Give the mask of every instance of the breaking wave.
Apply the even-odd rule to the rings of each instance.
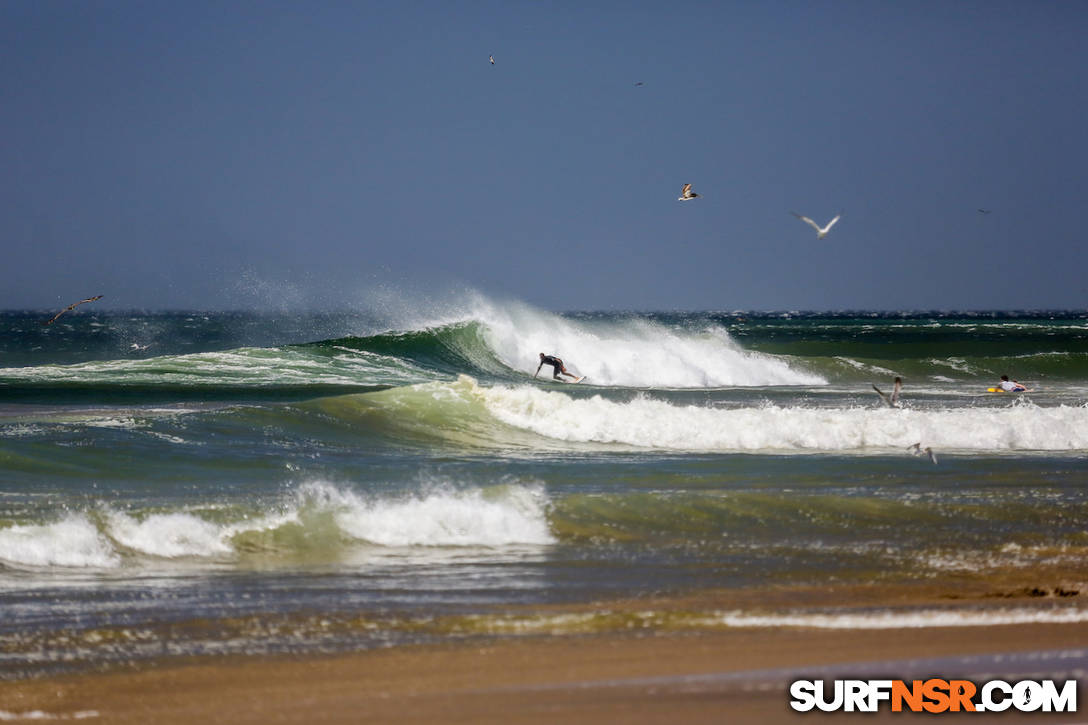
[[[443,549],[448,547],[483,549],[516,546],[545,546],[555,542],[547,522],[545,497],[539,486],[512,483],[480,488],[455,489],[441,484],[419,494],[388,498],[365,496],[328,483],[317,482],[302,485],[285,501],[254,510],[208,508],[197,510],[135,513],[107,508],[68,513],[51,523],[13,525],[0,529],[0,564],[17,567],[87,569],[114,569],[134,560],[217,560],[232,562],[244,556],[287,558],[302,556],[333,558],[354,547]]]
[[[1028,402],[1007,406],[912,410],[865,407],[814,407],[766,404],[734,408],[685,405],[641,395],[625,401],[597,395],[581,397],[528,385],[481,386],[474,378],[463,376],[451,383],[429,383],[379,392],[314,401],[313,405],[348,425],[366,425],[369,430],[419,440],[436,440],[483,446],[540,445],[545,442],[580,444],[616,444],[628,447],[688,451],[769,453],[788,452],[873,452],[902,451],[917,441],[936,450],[990,453],[1005,451],[1088,451],[1088,406],[1039,407]]]

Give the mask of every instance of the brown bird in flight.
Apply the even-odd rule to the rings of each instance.
[[[59,312],[51,319],[42,323],[44,325],[49,325],[56,321],[60,316],[69,311],[82,304],[95,301],[102,298],[102,294],[73,303]]]
[[[691,190],[692,184],[690,183],[685,183],[682,187],[681,194],[678,200],[685,201],[694,199],[699,197],[700,195]]]

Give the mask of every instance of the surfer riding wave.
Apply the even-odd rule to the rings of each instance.
[[[540,363],[534,375],[534,379],[539,373],[541,368],[546,364],[553,366],[553,379],[561,381],[560,374],[568,376],[574,379],[574,382],[578,382],[581,378],[567,371],[563,362],[560,358],[550,355],[546,355],[543,352],[539,353]]]

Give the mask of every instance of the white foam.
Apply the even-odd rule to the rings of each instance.
[[[572,372],[587,376],[595,385],[658,388],[708,388],[739,386],[818,385],[827,383],[821,376],[792,368],[784,359],[745,350],[735,343],[724,328],[714,325],[681,331],[643,319],[613,321],[566,318],[518,303],[496,306],[480,298],[475,314],[485,325],[485,338],[500,359],[513,368],[524,371],[537,370],[540,352],[560,356]],[[551,374],[552,368],[547,365],[541,374]]]
[[[490,490],[474,489],[463,490],[441,489],[405,498],[381,499],[365,499],[350,493],[326,487],[322,494],[338,502],[337,525],[348,535],[356,539],[384,546],[473,546],[496,547],[519,544],[546,545],[556,542],[547,524],[545,497],[542,488],[514,485],[500,486]]]
[[[669,628],[710,629],[722,627],[747,629],[792,627],[797,628],[844,630],[875,630],[993,626],[1050,623],[1062,624],[1088,621],[1088,610],[1073,607],[1053,608],[1023,608],[993,609],[934,609],[866,611],[758,613],[735,611],[690,615],[651,610],[624,613],[610,624],[609,619],[616,613],[606,611],[518,616],[514,615],[494,617],[484,615],[466,618],[479,630],[495,634],[566,634],[597,631],[610,625],[632,629]]]
[[[151,436],[170,443],[181,445],[205,445],[201,442],[191,442],[177,436],[154,431],[146,431]]]
[[[0,560],[23,566],[113,568],[120,565],[120,558],[109,543],[86,516],[72,514],[58,522],[41,525],[19,525],[0,530]]]
[[[171,558],[186,556],[212,556],[232,553],[232,549],[227,541],[228,531],[226,527],[206,521],[192,514],[182,513],[154,514],[140,520],[122,513],[113,512],[108,515],[110,535],[122,546],[152,556]]]
[[[935,366],[941,366],[951,368],[957,372],[973,375],[981,374],[982,371],[970,365],[963,358],[953,358],[941,359],[931,358],[927,362]]]
[[[991,626],[1042,623],[1075,623],[1088,621],[1088,610],[1075,608],[1047,609],[1024,608],[993,610],[944,610],[888,611],[857,613],[754,614],[739,612],[722,613],[708,620],[731,627],[746,628],[781,627],[795,627],[825,629],[863,629],[872,630],[937,627]]]
[[[397,305],[400,311],[395,321],[401,329],[425,329],[472,321],[482,324],[484,339],[497,357],[508,367],[529,373],[537,369],[540,352],[560,356],[571,371],[588,376],[595,385],[655,388],[690,388],[787,385],[823,385],[827,381],[818,375],[794,368],[782,358],[745,350],[734,342],[723,327],[711,324],[683,331],[644,319],[610,320],[564,317],[515,300],[494,301],[475,291],[460,292],[456,303],[446,304],[425,304],[400,301]],[[407,310],[427,309],[425,316],[406,314]],[[552,373],[549,365],[540,374]]]
[[[127,560],[130,567],[148,564],[147,557],[162,559],[190,558],[220,560],[237,556],[235,537],[252,532],[272,532],[287,526],[304,528],[304,537],[319,540],[352,540],[385,547],[501,547],[542,546],[556,543],[547,522],[547,497],[541,485],[504,484],[482,488],[458,489],[448,484],[423,483],[424,492],[408,496],[366,497],[328,483],[314,482],[301,485],[280,510],[223,522],[211,521],[191,512],[153,513],[145,516],[109,510],[101,512],[102,533],[88,516],[75,513],[58,522],[42,525],[21,525],[0,529],[0,561],[20,566],[90,568],[116,568],[122,566],[121,550],[136,556]]]
[[[597,396],[581,399],[531,386],[483,388],[472,383],[467,389],[481,400],[489,412],[503,423],[553,439],[574,442],[615,443],[656,449],[764,452],[902,451],[916,441],[940,451],[982,452],[1009,451],[1088,451],[1088,406],[1039,407],[1025,401],[1005,408],[968,408],[949,410],[923,410],[872,408],[817,408],[769,405],[731,409],[678,405],[645,397],[620,403]],[[456,385],[465,386],[466,377],[462,377]]]
[[[894,376],[898,374],[897,372],[874,364],[866,363],[843,356],[836,356],[834,359],[860,371],[867,372],[884,376]]]
[[[6,437],[26,437],[39,435],[45,430],[41,426],[17,423],[13,424],[0,426],[0,430],[2,430],[2,435]]]
[[[224,522],[211,521],[191,512],[153,513],[145,516],[109,510],[101,512],[102,532],[88,516],[75,513],[58,522],[41,525],[21,525],[0,529],[0,561],[19,566],[89,568],[116,568],[122,565],[121,551],[132,554],[127,566],[148,565],[147,558],[166,559],[190,558],[219,560],[238,556],[234,537],[251,532],[272,532],[287,526],[300,527],[317,540],[351,540],[384,547],[476,547],[493,548],[548,545],[556,543],[547,523],[547,497],[541,485],[505,484],[482,488],[457,489],[448,484],[422,483],[423,492],[413,495],[366,497],[328,483],[316,482],[301,485],[280,510]]]
[[[0,721],[41,720],[81,720],[99,717],[99,712],[94,710],[75,711],[71,713],[51,713],[40,710],[27,711],[21,712],[13,712],[4,710],[0,710]]]
[[[940,551],[919,555],[919,564],[926,568],[943,571],[974,572],[1011,567],[1030,568],[1028,567],[1076,565],[1083,560],[1084,552],[1083,547],[1062,545],[1024,546],[1014,542],[1008,542],[995,552],[965,551]]]

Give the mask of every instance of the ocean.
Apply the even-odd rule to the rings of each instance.
[[[166,657],[331,652],[473,638],[759,626],[857,628],[1083,621],[1088,543],[1088,312],[808,312],[558,313],[475,295],[462,305],[337,313],[112,312],[85,305],[44,326],[55,311],[0,312],[0,678],[130,666]],[[582,384],[556,384],[547,366],[534,378],[540,352],[561,356]],[[1027,394],[988,393],[1002,373],[1027,384]],[[871,386],[890,392],[896,375],[904,380],[900,407],[886,407]],[[661,597],[689,605],[655,608]],[[936,457],[911,454],[916,442]]]

